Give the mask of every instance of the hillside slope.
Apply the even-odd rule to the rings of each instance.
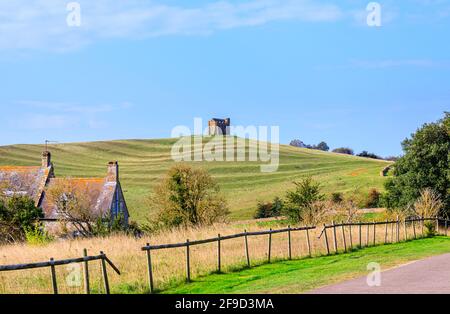
[[[195,164],[206,168],[218,181],[223,192],[229,201],[232,219],[246,219],[251,218],[258,201],[269,200],[276,196],[284,196],[286,190],[292,188],[292,181],[306,175],[311,175],[322,184],[326,193],[337,191],[346,193],[363,192],[373,187],[381,189],[384,179],[379,174],[382,168],[386,166],[386,162],[350,156],[296,148],[288,146],[281,146],[280,155],[280,166],[277,173],[260,173],[260,163],[254,162],[201,162]],[[133,220],[143,221],[151,209],[145,200],[163,175],[174,163],[170,155],[172,145],[177,141],[174,139],[163,139],[159,140],[125,140],[98,142],[59,144],[50,146],[57,176],[84,177],[105,177],[107,161],[119,160],[121,181]],[[11,146],[0,146],[0,165],[39,165],[41,153],[44,149],[42,145],[13,145]]]

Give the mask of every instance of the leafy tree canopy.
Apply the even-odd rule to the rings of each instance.
[[[402,146],[405,154],[395,163],[394,170],[394,177],[386,183],[385,205],[390,208],[401,208],[405,209],[413,204],[423,190],[429,188],[437,193],[444,204],[443,211],[447,214],[450,210],[450,200],[449,196],[450,182],[450,115],[447,111],[444,118],[434,123],[425,124],[413,134],[411,138],[404,140]]]

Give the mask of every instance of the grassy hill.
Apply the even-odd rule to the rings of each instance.
[[[260,162],[199,162],[194,165],[205,167],[218,181],[229,202],[232,219],[247,219],[252,217],[257,202],[269,200],[276,196],[284,196],[286,190],[292,188],[292,181],[311,174],[316,180],[321,182],[326,193],[337,191],[345,193],[363,193],[372,188],[382,189],[383,178],[378,175],[387,162],[286,146],[281,146],[280,155],[280,166],[277,173],[260,173]],[[158,140],[125,140],[51,145],[50,149],[57,176],[86,177],[105,177],[107,161],[119,160],[121,181],[133,220],[142,221],[151,209],[145,201],[159,180],[174,163],[170,154],[172,145],[177,141],[174,139],[162,139]],[[41,153],[44,149],[42,145],[14,145],[0,147],[0,165],[39,165]]]

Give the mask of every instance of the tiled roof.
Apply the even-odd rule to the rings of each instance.
[[[118,182],[118,175],[119,171],[117,162],[110,162],[108,165],[108,172],[106,178],[55,178],[51,158],[50,152],[43,152],[42,166],[22,167],[24,166],[0,166],[0,192],[9,196],[17,194],[22,195],[26,195],[33,199],[36,205],[42,208],[46,219],[55,219],[59,218],[57,214],[56,206],[51,199],[52,189],[59,186],[63,189],[57,193],[79,192],[84,196],[82,200],[95,217],[104,217],[110,214],[116,190],[121,187]]]
[[[41,206],[47,219],[54,219],[58,218],[56,207],[48,193],[53,188],[59,184],[66,184],[86,196],[93,215],[99,217],[103,217],[108,214],[111,208],[117,184],[116,182],[109,182],[105,179],[97,178],[51,178],[49,181],[45,189],[45,193],[42,201]]]
[[[36,204],[38,204],[45,185],[51,173],[51,167],[46,168],[36,167],[10,166],[2,166],[0,169],[0,186],[8,193],[19,193],[25,195],[27,195],[34,200]]]

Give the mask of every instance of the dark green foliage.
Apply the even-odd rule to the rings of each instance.
[[[215,223],[224,221],[228,213],[228,209],[226,201],[220,193],[219,187],[217,183],[206,170],[198,168],[193,168],[187,165],[178,165],[170,169],[166,177],[156,189],[155,193],[150,200],[150,205],[158,210],[158,216],[152,220],[150,229],[154,230],[171,228],[179,226],[187,226],[210,225]]]
[[[357,155],[357,156],[366,158],[379,159],[383,159],[383,158],[373,153],[370,153],[366,151],[364,151]]]
[[[282,216],[281,215],[281,213],[284,205],[282,200],[280,198],[276,197],[272,202],[265,202],[267,203],[262,202],[258,203],[257,208],[257,210],[254,216],[255,219],[269,218]]]
[[[424,223],[425,229],[425,236],[428,237],[433,237],[437,235],[437,232],[435,223],[431,221],[428,221]]]
[[[450,211],[450,200],[449,196],[450,180],[450,131],[449,127],[450,116],[447,112],[445,118],[437,122],[423,125],[410,139],[406,139],[402,144],[405,155],[398,160],[394,166],[394,177],[385,183],[385,187],[387,191],[383,199],[385,204],[388,208],[407,208],[419,197],[420,193],[423,189],[430,188],[438,193],[440,198],[444,203],[444,215]]]
[[[353,149],[344,147],[340,147],[342,148],[337,148],[332,151],[335,153],[346,154],[350,155],[354,155],[354,153]]]
[[[315,148],[316,149],[324,151],[329,151],[330,148],[329,147],[326,142],[322,142],[324,141],[320,142]]]
[[[291,220],[296,223],[303,222],[308,223],[312,223],[314,219],[319,218],[320,214],[316,211],[321,209],[320,206],[315,206],[317,202],[324,200],[324,196],[321,192],[320,184],[314,181],[310,176],[300,181],[294,183],[296,187],[295,190],[287,192],[286,197],[287,201],[283,210],[283,214],[287,216]]]
[[[36,207],[33,200],[32,201],[29,197],[16,195],[11,197],[0,198],[0,242],[8,242],[25,241],[25,231],[33,229],[38,219],[44,217],[42,209]]]
[[[336,192],[332,193],[331,197],[331,201],[336,204],[337,204],[341,203],[344,199],[343,194],[340,192]]]
[[[317,145],[308,145],[301,141],[297,139],[292,141],[291,140],[290,146],[312,149],[316,150],[329,151],[330,148],[329,147],[326,142],[323,141],[321,142]]]
[[[380,206],[381,196],[382,194],[376,189],[371,189],[368,194],[368,195],[365,208],[377,208]]]
[[[292,140],[290,143],[290,146],[301,148],[307,147],[306,146],[301,140],[297,139],[294,139],[296,140]]]
[[[129,235],[138,236],[142,234],[142,230],[137,223],[131,222],[127,225],[125,222],[124,216],[122,214],[112,219],[106,219],[98,218],[95,223],[92,229],[92,236],[106,236],[112,234],[125,234]]]

